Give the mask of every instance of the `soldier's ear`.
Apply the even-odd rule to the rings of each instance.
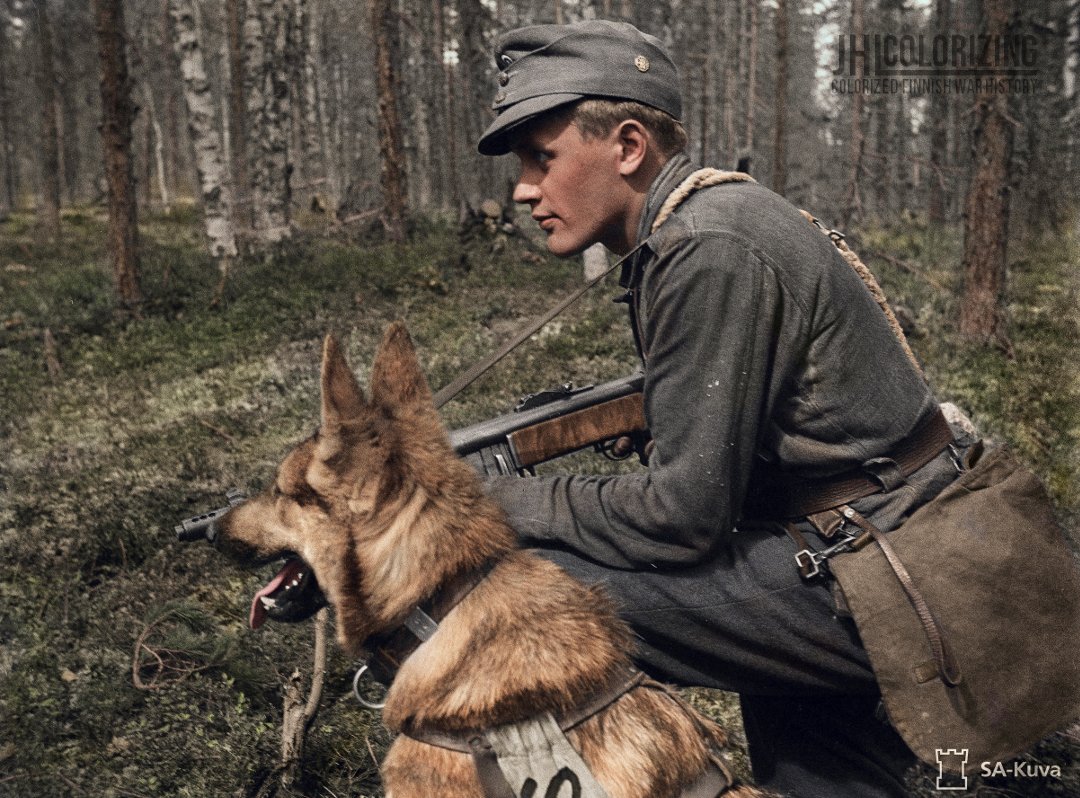
[[[421,368],[411,339],[403,322],[395,321],[386,330],[372,366],[370,385],[373,404],[383,408],[433,409],[432,394]]]
[[[362,415],[368,408],[363,392],[347,362],[336,339],[331,335],[327,335],[324,341],[321,375],[321,422],[323,431],[330,433],[336,432],[342,424],[355,419]]]

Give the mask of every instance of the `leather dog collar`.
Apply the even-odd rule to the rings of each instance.
[[[477,569],[466,571],[454,576],[433,593],[428,599],[414,607],[401,623],[389,631],[372,636],[364,642],[363,648],[371,652],[366,661],[366,673],[379,683],[388,687],[407,658],[425,641],[433,635],[441,621],[478,585],[488,576],[498,563],[500,558],[491,558]]]

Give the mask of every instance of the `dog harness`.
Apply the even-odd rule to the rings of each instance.
[[[446,732],[405,727],[401,733],[419,742],[472,756],[485,798],[564,798],[610,798],[565,734],[607,708],[635,689],[660,690],[692,719],[707,739],[707,732],[686,702],[668,687],[647,677],[642,671],[628,665],[613,676],[609,684],[572,710],[558,715],[546,712],[520,722],[501,725],[495,728]],[[489,574],[498,561],[493,558],[476,570],[454,576],[429,599],[413,609],[399,627],[365,641],[365,648],[372,652],[365,664],[355,673],[353,687],[356,698],[367,708],[381,709],[383,705],[367,701],[359,694],[359,681],[366,673],[381,684],[389,685],[408,656],[437,631],[439,622]],[[680,794],[679,798],[718,798],[735,782],[719,751],[710,748],[709,758],[702,774]]]

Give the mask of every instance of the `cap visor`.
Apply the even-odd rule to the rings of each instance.
[[[514,133],[520,126],[541,114],[566,104],[582,99],[586,95],[570,93],[557,93],[528,98],[508,107],[500,113],[480,138],[477,148],[481,154],[491,156],[510,153]]]

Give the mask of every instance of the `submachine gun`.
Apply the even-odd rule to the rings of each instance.
[[[524,397],[510,413],[450,432],[450,442],[457,453],[484,475],[531,475],[536,465],[590,447],[612,459],[623,459],[636,452],[646,462],[650,448],[650,440],[644,416],[642,396],[643,376],[639,373],[606,383],[575,388],[572,383]]]
[[[510,413],[451,431],[450,442],[456,453],[483,475],[532,475],[537,465],[590,447],[610,459],[620,460],[636,454],[645,464],[652,449],[643,411],[643,374],[637,373],[610,382],[580,387],[567,383],[557,388],[525,396]],[[174,529],[180,541],[191,541],[214,537],[214,521],[246,499],[236,488],[226,494],[228,505],[182,520]]]

